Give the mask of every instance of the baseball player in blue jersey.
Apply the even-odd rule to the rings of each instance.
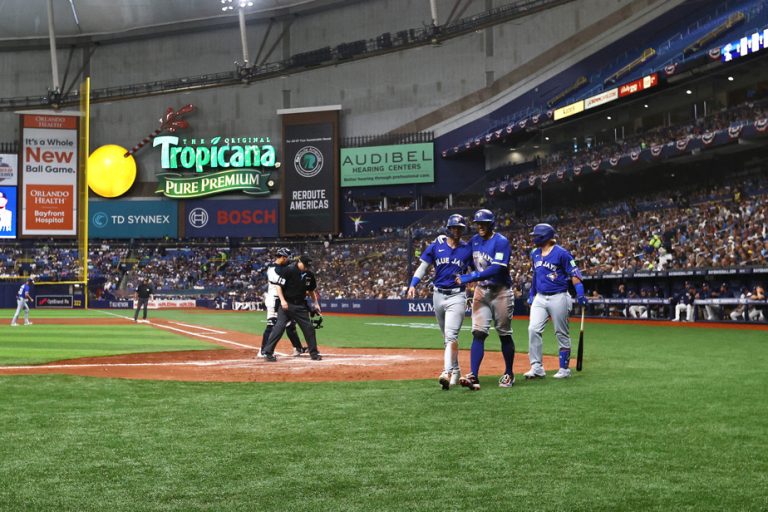
[[[529,356],[531,367],[524,375],[526,379],[544,378],[546,373],[542,365],[542,353],[543,349],[542,334],[549,318],[551,316],[559,346],[559,370],[553,377],[559,379],[571,377],[569,366],[571,345],[568,316],[572,305],[567,283],[572,282],[576,290],[578,304],[587,305],[581,274],[574,258],[567,250],[556,244],[554,228],[548,224],[537,224],[530,234],[536,247],[531,253],[531,259],[533,275],[531,290],[528,302],[531,306],[529,326]]]
[[[428,246],[421,256],[421,263],[411,280],[407,295],[410,300],[415,297],[415,288],[424,277],[430,266],[435,266],[435,275],[432,281],[433,287],[433,304],[436,317],[444,339],[444,369],[439,378],[439,383],[445,391],[459,382],[460,370],[458,359],[458,337],[465,314],[466,306],[465,286],[455,283],[456,275],[462,274],[471,266],[472,258],[471,247],[460,239],[466,227],[463,216],[456,214],[449,217],[446,225],[448,237],[440,237]]]
[[[25,283],[21,285],[16,295],[17,303],[17,309],[12,319],[11,326],[17,326],[17,319],[22,309],[24,309],[24,325],[29,325],[33,324],[29,320],[29,310],[28,301],[32,302],[32,298],[30,294],[31,286],[34,281],[31,276]]]
[[[484,342],[488,334],[492,320],[499,336],[505,365],[505,372],[499,380],[499,387],[512,387],[515,381],[513,370],[515,349],[511,326],[514,303],[508,266],[510,258],[510,244],[506,237],[494,232],[495,218],[491,210],[479,209],[472,218],[478,232],[469,242],[472,252],[475,271],[456,277],[456,283],[462,286],[470,282],[478,282],[474,292],[472,310],[472,330],[473,340],[470,353],[472,371],[460,379],[460,384],[471,390],[479,390],[480,386],[478,378],[480,366],[484,355]]]

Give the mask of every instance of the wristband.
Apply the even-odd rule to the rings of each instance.
[[[583,283],[579,282],[574,285],[574,287],[576,291],[577,297],[583,297],[585,293]]]
[[[414,276],[411,280],[410,287],[416,287],[419,283],[420,282],[420,278]]]

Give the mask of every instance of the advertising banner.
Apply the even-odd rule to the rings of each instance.
[[[148,301],[148,309],[156,309],[179,308],[192,308],[196,307],[196,299],[178,299],[158,300],[154,299]]]
[[[318,234],[337,232],[338,215],[337,210],[337,180],[336,176],[337,160],[335,152],[337,132],[336,123],[330,121],[301,124],[289,124],[284,115],[284,148],[285,162],[283,176],[283,232],[287,235]]]
[[[22,235],[76,235],[77,199],[76,195],[78,159],[78,116],[25,114],[22,117],[22,198]]]
[[[17,188],[0,186],[0,238],[11,239],[16,238],[17,232]]]
[[[584,100],[579,100],[579,101],[558,109],[554,110],[554,120],[556,121],[579,113],[584,110]]]
[[[658,85],[658,73],[654,73],[644,77],[622,85],[618,89],[619,97],[623,97],[640,92]]]
[[[243,200],[206,200],[186,201],[184,217],[185,237],[239,237],[270,238],[279,236],[278,200],[272,199],[245,199]]]
[[[239,192],[256,196],[269,195],[276,184],[270,172],[280,167],[281,163],[276,161],[276,152],[269,137],[240,137],[186,138],[170,135],[165,135],[154,138],[153,147],[160,147],[160,163],[163,171],[157,174],[158,184],[155,192],[174,199],[196,198],[229,192]]]
[[[618,88],[614,88],[599,94],[586,99],[585,102],[585,109],[588,109],[596,107],[618,99]]]
[[[37,295],[35,298],[35,307],[41,309],[70,309],[74,307],[74,299],[72,295]]]
[[[417,183],[434,183],[434,147],[433,143],[383,146],[341,149],[341,187],[395,185]]]
[[[89,201],[89,238],[109,238],[118,239],[141,238],[160,238],[167,237],[178,238],[178,203],[170,201]]]
[[[18,158],[16,154],[0,154],[0,186],[16,186],[18,183]]]

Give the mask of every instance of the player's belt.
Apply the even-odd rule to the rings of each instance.
[[[436,287],[435,290],[445,295],[452,295],[463,292],[466,289],[462,287],[454,288],[442,288]]]
[[[556,292],[552,292],[548,293],[542,292],[537,292],[540,293],[542,295],[547,296],[560,295],[558,294],[566,293],[566,291],[560,291]]]

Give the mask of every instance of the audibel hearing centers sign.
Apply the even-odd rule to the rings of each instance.
[[[228,192],[236,191],[255,196],[269,195],[277,183],[270,177],[270,171],[280,167],[280,163],[276,161],[276,152],[268,137],[245,137],[181,138],[174,136],[157,136],[152,145],[160,148],[160,155],[162,172],[157,175],[158,183],[156,192],[170,198],[182,199],[203,197]]]
[[[434,183],[434,148],[432,143],[356,148],[341,149],[341,187],[393,185],[420,183]]]
[[[165,237],[178,238],[178,203],[161,199],[156,201],[89,201],[89,238],[109,238],[118,239],[141,238],[161,238]]]
[[[22,162],[21,166],[22,190],[22,235],[76,235],[77,227],[76,219],[78,205],[76,195],[78,159],[78,116],[64,115],[22,114]]]
[[[279,236],[278,210],[280,206],[277,199],[215,200],[184,201],[184,209],[185,237],[252,237],[256,238],[275,237]]]

